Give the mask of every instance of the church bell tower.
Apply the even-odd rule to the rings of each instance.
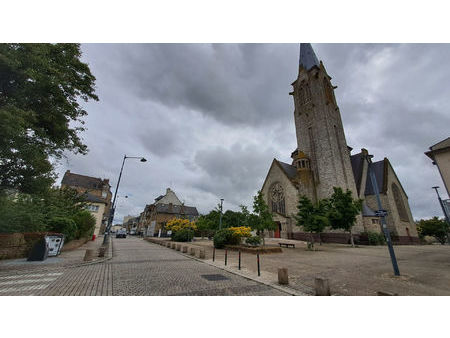
[[[354,199],[358,196],[351,165],[349,149],[347,145],[339,109],[335,98],[333,86],[322,62],[318,60],[311,45],[303,42],[300,46],[299,72],[298,77],[292,84],[294,90],[289,94],[293,95],[295,108],[294,115],[298,148],[296,152],[303,153],[309,160],[313,190],[299,191],[300,194],[304,194],[313,200],[321,199],[330,197],[333,192],[333,187],[341,187],[344,191],[348,189],[353,192]]]

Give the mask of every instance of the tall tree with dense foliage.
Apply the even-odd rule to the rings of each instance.
[[[301,196],[299,200],[298,207],[298,211],[295,216],[296,222],[298,226],[303,228],[304,231],[310,233],[310,245],[313,250],[314,248],[314,238],[313,233],[320,234],[329,224],[329,220],[327,216],[328,209],[329,203],[327,199],[320,200],[318,204],[314,205],[310,199],[305,196]]]
[[[354,248],[354,241],[352,232],[352,228],[356,221],[356,216],[361,212],[362,206],[362,200],[358,199],[353,199],[351,190],[347,190],[344,193],[341,187],[333,187],[334,191],[330,199],[330,209],[328,215],[330,226],[334,229],[341,229],[350,233],[350,238],[351,244]]]
[[[435,216],[433,218],[425,220],[421,219],[417,224],[417,229],[420,237],[429,236],[435,237],[441,244],[445,244],[448,239],[448,234],[450,230],[449,225],[444,219],[440,219]]]
[[[272,213],[269,211],[269,207],[265,202],[261,191],[258,191],[257,195],[254,196],[253,207],[253,212],[250,216],[250,226],[254,229],[256,229],[263,240],[263,245],[265,245],[265,241],[264,234],[265,230],[276,230],[276,225],[273,219]]]
[[[44,191],[54,180],[50,158],[59,159],[65,150],[84,154],[88,151],[79,136],[84,124],[83,117],[88,113],[80,106],[80,101],[98,100],[94,89],[95,79],[87,64],[80,61],[81,53],[79,44],[0,44],[0,189],[16,189],[20,192],[32,193]]]

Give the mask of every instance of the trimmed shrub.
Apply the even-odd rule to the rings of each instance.
[[[241,237],[237,235],[231,230],[227,228],[219,230],[215,233],[213,240],[214,240],[214,247],[220,249],[224,247],[226,245],[236,245],[240,244],[240,241]]]
[[[386,241],[384,235],[381,233],[374,232],[370,231],[363,233],[367,236],[369,244],[370,245],[384,245]]]
[[[261,238],[258,236],[251,236],[253,237],[249,237],[245,239],[246,244],[253,246],[259,246],[261,243]]]
[[[192,240],[194,236],[194,231],[190,229],[186,228],[184,229],[182,229],[172,234],[171,238],[173,241],[180,242],[187,242]]]

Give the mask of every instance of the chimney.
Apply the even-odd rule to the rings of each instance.
[[[168,194],[171,190],[172,189],[168,188],[166,190],[166,194]]]

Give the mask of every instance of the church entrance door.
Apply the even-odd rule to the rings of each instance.
[[[279,222],[275,222],[277,227],[276,228],[275,232],[274,233],[274,238],[281,238],[281,223]]]

